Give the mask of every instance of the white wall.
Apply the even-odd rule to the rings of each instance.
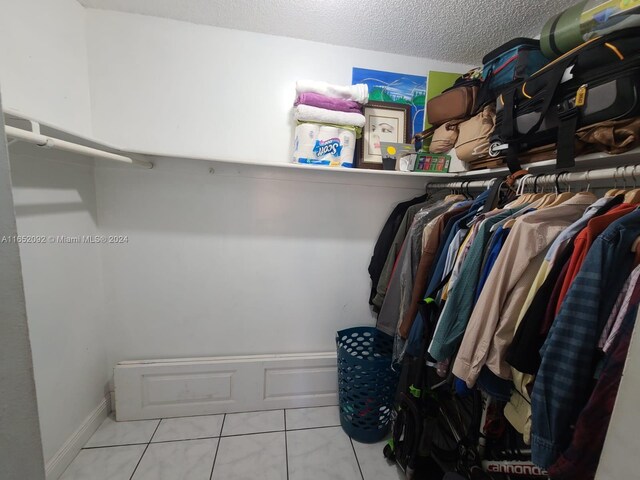
[[[99,247],[24,244],[20,247],[30,333],[44,458],[47,463],[104,397],[108,376],[106,354],[104,305]],[[0,29],[3,46],[0,50],[0,81],[4,107],[81,134],[92,135],[86,37],[86,11],[74,0],[0,0]],[[41,151],[36,159],[15,154],[22,145],[10,148],[18,229],[20,235],[75,234],[96,233],[95,186],[92,168],[43,161]]]
[[[374,323],[368,307],[369,282],[367,268],[377,235],[395,202],[419,195],[424,181],[418,180],[404,188],[365,185],[352,181],[347,184],[318,183],[317,172],[272,179],[260,172],[221,170],[210,176],[207,163],[185,161],[175,169],[165,160],[151,170],[100,169],[96,172],[99,222],[103,234],[128,234],[128,244],[103,246],[104,275],[110,324],[109,365],[124,360],[244,354],[332,351],[336,329]]]
[[[70,131],[91,135],[91,121],[85,26],[85,9],[74,0],[0,0],[0,39],[2,43],[0,50],[0,86],[2,90],[4,107],[19,111],[24,114],[65,128]]]
[[[607,480],[630,479],[638,477],[638,469],[636,459],[639,444],[638,435],[640,428],[640,418],[637,414],[638,400],[640,393],[640,336],[639,331],[640,321],[636,318],[636,326],[634,330],[620,386],[597,473],[596,480]]]
[[[351,84],[352,66],[422,75],[430,70],[467,71],[466,66],[274,36],[244,32],[138,15],[88,9],[88,46],[94,131],[99,138],[123,146],[180,155],[199,155],[224,159],[282,162],[289,162],[293,124],[291,112],[295,94],[295,81],[299,79],[316,79],[341,84]]]
[[[232,176],[208,175],[205,167],[183,160],[183,165],[170,171],[161,162],[151,171],[99,170],[97,176],[99,223],[103,232],[129,234],[129,245],[104,248],[105,282],[111,324],[110,363],[128,359],[334,350],[334,332],[341,327],[373,322],[367,303],[369,284],[367,267],[378,232],[394,204],[419,192],[424,182],[400,181],[404,189],[354,185],[318,184],[318,172],[282,179],[265,178],[247,167],[238,167]],[[97,136],[112,143],[138,149],[216,158],[283,163],[289,161],[292,127],[291,110],[295,95],[295,80],[309,78],[350,85],[353,66],[425,75],[429,69],[464,71],[466,67],[401,56],[108,11],[88,10],[88,45],[94,130]]]
[[[87,417],[105,397],[109,375],[105,341],[106,320],[104,306],[100,250],[99,245],[55,244],[49,241],[45,244],[24,244],[20,245],[39,411],[45,461],[49,461]],[[12,175],[18,231],[20,235],[93,235],[97,234],[95,188],[93,167],[42,159],[53,153],[36,152],[34,147],[11,146]],[[30,152],[28,156],[20,153],[21,149]]]
[[[44,479],[44,467],[38,416],[29,330],[26,313],[19,247],[17,243],[2,241],[0,245],[0,356],[0,383],[2,387],[0,410],[0,478],[8,480],[26,479],[39,480]],[[11,185],[11,177],[4,132],[4,125],[0,125],[0,236],[10,238],[17,234]]]

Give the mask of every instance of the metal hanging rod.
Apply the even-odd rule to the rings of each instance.
[[[14,139],[31,143],[44,148],[56,149],[89,156],[132,165],[144,168],[152,168],[153,164],[149,161],[137,159],[97,149],[40,134],[39,132],[34,132],[6,125],[5,130],[6,136]]]
[[[526,185],[531,185],[535,182],[538,184],[549,184],[575,182],[589,183],[590,181],[603,180],[625,181],[630,180],[635,183],[637,177],[640,182],[640,165],[627,165],[618,167],[588,170],[579,172],[563,172],[534,175],[536,174],[527,175],[518,180],[518,183],[524,181]],[[457,181],[452,182],[428,183],[426,188],[432,188],[436,189],[443,188],[457,189],[470,188],[488,188],[495,179],[487,180]],[[636,171],[638,172],[638,176],[636,177]]]

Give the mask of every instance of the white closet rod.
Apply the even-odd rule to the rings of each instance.
[[[613,168],[608,168],[589,170],[581,172],[557,173],[544,174],[536,175],[534,174],[522,177],[527,185],[540,184],[555,184],[557,180],[559,184],[570,182],[582,182],[587,184],[591,181],[612,179],[616,181],[636,183],[636,178],[640,185],[640,166],[636,165],[627,165]],[[428,183],[426,187],[435,189],[444,188],[460,189],[465,188],[486,188],[490,186],[494,179],[488,180],[463,181],[436,183]],[[638,168],[638,176],[636,177],[635,172]]]
[[[54,138],[11,126],[5,125],[6,136],[31,143],[44,148],[52,148],[80,154],[128,164],[138,166],[144,168],[152,168],[153,164],[148,161],[135,159],[125,156],[108,152],[74,143]]]

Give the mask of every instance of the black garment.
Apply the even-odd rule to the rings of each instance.
[[[558,257],[554,263],[547,277],[536,293],[529,307],[516,331],[512,342],[507,350],[506,361],[517,370],[527,374],[536,375],[541,361],[539,351],[546,339],[547,332],[542,327],[549,301],[557,281],[565,265],[570,259],[574,249],[573,238],[565,249]],[[610,210],[615,206],[622,203],[624,196],[618,195],[597,210],[592,218],[602,215]]]
[[[372,283],[372,287],[369,301],[369,305],[373,305],[373,299],[377,292],[377,287],[379,279],[389,252],[390,247],[400,226],[405,214],[410,207],[417,204],[425,202],[428,198],[426,194],[401,203],[396,206],[388,218],[381,232],[375,245],[373,254],[368,269]],[[373,310],[378,311],[375,305]]]
[[[535,375],[540,365],[541,360],[539,351],[546,337],[541,334],[541,329],[550,297],[563,268],[570,258],[574,249],[573,240],[558,257],[554,263],[547,277],[536,293],[530,305],[516,330],[513,340],[507,350],[506,361],[519,372]]]

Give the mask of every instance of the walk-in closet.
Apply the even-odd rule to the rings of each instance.
[[[510,479],[611,480],[640,478],[634,463],[639,441],[640,349],[635,329],[640,297],[640,1],[569,0],[445,2],[441,0],[288,2],[275,0],[0,0],[0,421],[0,480],[505,480]]]

